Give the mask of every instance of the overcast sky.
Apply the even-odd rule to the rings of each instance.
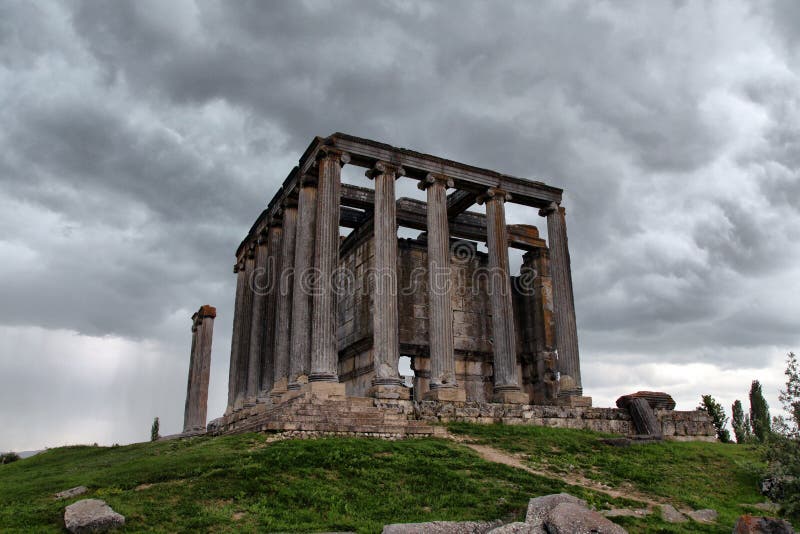
[[[800,346],[800,2],[562,2],[215,2],[211,1],[43,2],[4,0],[0,2],[0,450],[41,448],[69,443],[123,443],[147,439],[153,416],[160,416],[163,434],[181,430],[193,313],[203,303],[217,306],[208,419],[224,411],[234,288],[232,253],[313,136],[341,131],[549,183],[565,189],[584,385],[597,406],[610,406],[619,395],[646,388],[671,392],[681,409],[693,409],[702,393],[713,393],[729,411],[734,398],[745,399],[751,379],[760,379],[774,410],[786,353]],[[531,209],[511,207],[509,221],[547,226]]]

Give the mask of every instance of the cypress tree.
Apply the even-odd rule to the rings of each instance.
[[[737,443],[744,443],[750,439],[750,426],[749,417],[744,414],[743,407],[741,401],[737,399],[732,406],[732,418],[731,423],[736,439]]]
[[[761,385],[758,380],[754,380],[751,385],[751,389],[749,394],[750,404],[750,421],[752,429],[752,433],[759,442],[763,442],[768,438],[771,433],[771,420],[769,411],[769,407],[763,395]]]

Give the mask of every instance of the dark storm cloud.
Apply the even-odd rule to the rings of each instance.
[[[0,11],[0,188],[0,252],[8,258],[0,267],[0,326],[71,330],[94,336],[114,335],[141,343],[141,351],[184,362],[185,316],[206,301],[218,306],[212,385],[223,382],[233,293],[232,258],[240,239],[313,136],[344,131],[564,187],[583,353],[661,363],[664,352],[685,363],[701,356],[718,367],[735,366],[749,359],[747,349],[797,344],[796,304],[785,298],[798,264],[800,185],[800,153],[796,8],[788,1],[755,8],[744,3],[638,2],[440,3],[360,2],[110,2],[78,0],[64,4],[4,2]],[[509,205],[510,222],[537,224],[544,235],[546,223],[533,212]],[[19,350],[32,355],[38,350],[20,333]],[[163,401],[181,406],[179,387]],[[15,369],[15,376],[30,377],[30,369]]]

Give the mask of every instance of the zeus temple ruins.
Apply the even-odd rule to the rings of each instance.
[[[314,138],[236,250],[234,269],[236,284],[227,402],[224,414],[206,425],[211,346],[216,309],[205,304],[192,316],[192,341],[183,436],[254,431],[286,433],[290,436],[355,435],[394,438],[443,435],[448,421],[537,425],[596,430],[620,435],[620,439],[715,440],[715,429],[705,411],[674,411],[675,403],[667,393],[642,391],[620,397],[616,407],[596,408],[583,391],[566,222],[561,188],[365,139],[337,133]],[[344,165],[363,167],[373,186],[369,188],[341,183]],[[427,199],[395,198],[396,180],[415,180]],[[510,202],[528,208],[531,224],[507,225],[506,210]],[[509,247],[523,252],[520,273],[509,271]],[[409,357],[414,375],[410,383],[399,373],[400,356]],[[398,238],[398,226],[417,231],[415,238]],[[547,240],[540,237],[536,221],[547,225]]]

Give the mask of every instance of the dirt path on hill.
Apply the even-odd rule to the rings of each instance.
[[[487,445],[481,445],[471,442],[469,436],[454,435],[448,432],[448,438],[473,450],[485,460],[523,470],[529,473],[547,478],[559,480],[571,485],[577,486],[604,494],[614,498],[624,498],[639,501],[651,507],[657,507],[663,504],[669,504],[667,500],[659,501],[632,488],[624,490],[612,488],[594,480],[585,477],[576,473],[565,474],[535,469],[525,464],[522,458],[505,452]]]

